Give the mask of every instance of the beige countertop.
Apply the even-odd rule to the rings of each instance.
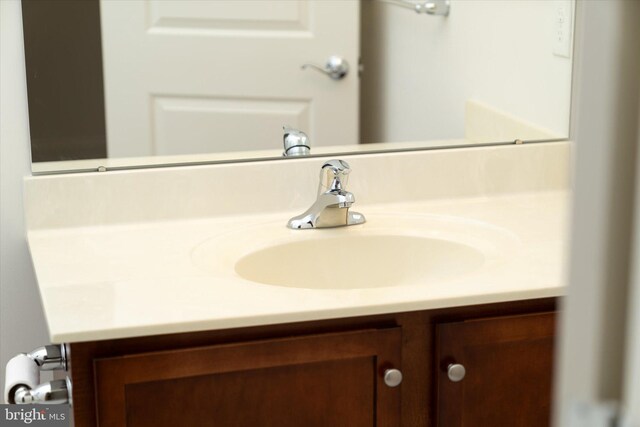
[[[367,215],[369,221],[362,227],[372,227],[394,215],[477,222],[494,227],[510,239],[504,258],[490,269],[469,273],[453,281],[406,286],[365,289],[304,289],[265,285],[244,280],[231,269],[225,274],[216,274],[201,268],[193,262],[192,253],[197,246],[216,237],[221,243],[248,228],[263,229],[275,239],[303,238],[326,230],[293,231],[285,227],[286,221],[294,212],[161,222],[33,231],[28,235],[52,342],[69,342],[216,329],[366,315],[556,296],[563,294],[563,274],[562,269],[567,193],[562,191],[533,193],[394,204],[362,205],[358,209]],[[357,227],[328,230],[328,232],[354,232]],[[283,264],[273,268],[286,268],[286,263],[295,260],[283,260]]]
[[[365,225],[319,230],[289,230],[284,226],[290,217],[305,210],[315,198],[320,160],[316,158],[242,164],[214,165],[30,177],[25,180],[25,201],[27,237],[52,342],[74,342],[327,319],[557,296],[563,295],[563,271],[568,192],[569,142],[554,143],[363,155],[348,158],[352,168],[349,188],[357,197],[353,208],[367,216]],[[267,285],[243,279],[235,272],[234,263],[245,255],[271,244],[326,237],[365,234],[400,234],[457,241],[477,247],[487,256],[482,267],[441,280],[414,281],[397,286],[351,289],[310,289]],[[202,248],[207,248],[211,265],[202,265]],[[290,259],[273,268],[287,268]]]

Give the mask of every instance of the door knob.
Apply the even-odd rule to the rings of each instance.
[[[396,387],[400,385],[402,381],[403,376],[400,370],[396,369],[388,369],[384,371],[384,380],[385,384],[389,387]]]
[[[447,368],[447,374],[449,379],[453,382],[458,382],[465,378],[466,371],[465,367],[461,364],[449,364]]]
[[[349,68],[348,62],[344,59],[338,56],[330,56],[327,61],[324,67],[319,66],[315,64],[309,63],[302,65],[301,69],[311,68],[328,75],[331,79],[335,80],[339,80],[344,78],[348,74]]]

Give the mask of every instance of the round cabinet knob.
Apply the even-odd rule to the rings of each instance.
[[[385,384],[389,387],[396,387],[400,385],[402,381],[403,377],[402,372],[397,369],[388,369],[384,371],[384,380]]]
[[[466,371],[465,367],[461,364],[449,364],[447,370],[447,374],[449,379],[453,382],[458,382],[465,378]]]

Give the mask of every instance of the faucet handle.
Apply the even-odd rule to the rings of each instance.
[[[330,160],[324,163],[321,169],[320,176],[320,184],[319,193],[335,190],[339,191],[347,188],[348,174],[352,171],[348,163],[342,160],[334,159],[335,160]]]
[[[328,168],[335,174],[348,174],[351,170],[349,164],[345,161],[337,159],[333,159],[328,161],[323,164],[322,169]]]

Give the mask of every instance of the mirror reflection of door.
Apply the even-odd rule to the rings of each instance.
[[[315,146],[356,144],[358,140],[358,115],[359,89],[358,74],[360,3],[355,1],[323,1],[319,2],[271,0],[233,1],[120,1],[100,0],[100,13],[102,38],[108,157],[126,157],[274,149],[274,142],[282,139],[282,125],[287,124],[305,131]],[[332,54],[344,58],[352,67],[343,79],[335,80],[310,68],[300,71],[304,63],[324,64]]]
[[[480,144],[562,140],[568,136],[575,0],[505,2],[500,0],[452,1],[448,16],[415,13],[413,0],[62,0],[54,1],[22,0],[33,169],[37,173],[55,171],[281,158],[282,154],[282,127],[287,124],[309,134],[312,155],[326,155],[464,146]],[[305,63],[322,66],[332,57],[349,62],[349,72],[341,79],[333,79]]]

